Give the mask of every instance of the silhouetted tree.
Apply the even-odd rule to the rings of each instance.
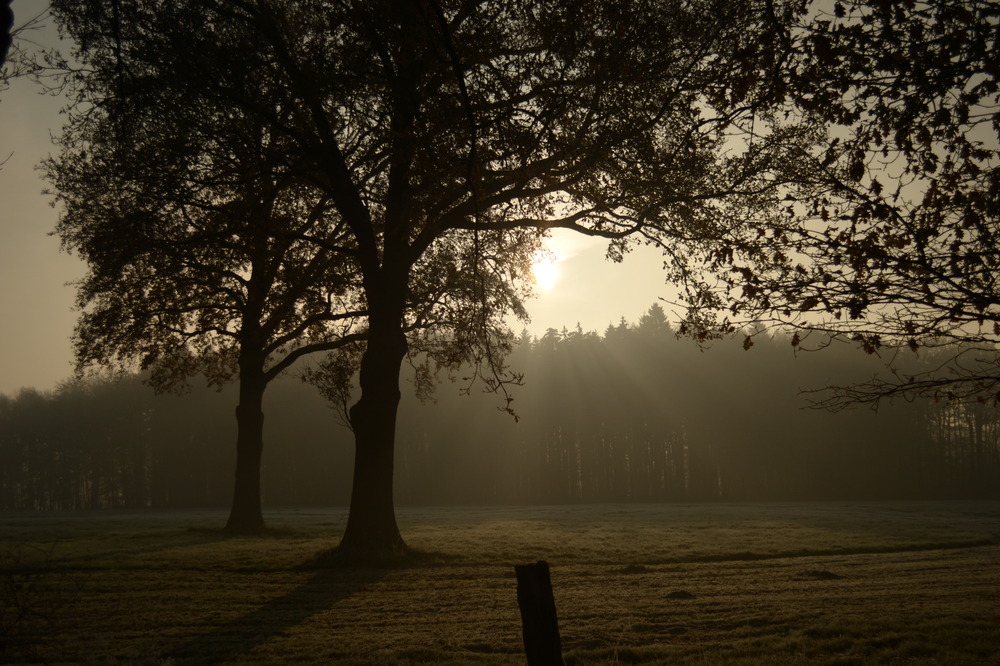
[[[295,82],[282,79],[283,43],[249,53],[242,48],[250,37],[272,37],[267,5],[252,13],[196,2],[190,6],[121,8],[71,3],[55,6],[56,19],[69,26],[81,47],[75,56],[93,70],[74,87],[77,111],[62,137],[63,154],[48,163],[48,174],[66,208],[58,228],[66,246],[84,257],[92,270],[80,286],[80,305],[86,309],[77,331],[77,355],[81,365],[112,360],[126,365],[136,359],[151,370],[157,388],[173,388],[197,371],[218,385],[236,377],[240,383],[237,473],[229,527],[244,530],[263,526],[259,492],[263,418],[260,406],[267,383],[304,354],[349,347],[368,337],[361,257],[372,260],[372,238],[359,238],[333,202],[344,199],[315,165],[314,146],[302,150],[294,125],[296,110],[286,104]],[[455,305],[454,293],[474,289],[463,269],[475,247],[460,240],[424,251],[419,264],[422,288],[409,293],[417,315],[405,330],[418,329],[465,316]],[[512,268],[530,255],[528,235],[509,233],[510,242],[493,242],[481,258]],[[355,123],[340,137],[364,164],[373,157],[362,126]],[[324,80],[337,90],[364,73],[351,57]],[[476,285],[493,291],[478,299],[488,304],[514,296],[496,280],[497,270]]]
[[[75,166],[95,173],[105,160],[129,162],[123,139],[131,133],[159,138],[169,175],[189,160],[185,128],[135,110],[149,96],[191,111],[176,112],[188,123],[206,112],[212,126],[241,126],[284,159],[251,168],[237,160],[228,173],[232,189],[209,212],[237,224],[261,215],[237,216],[280,176],[288,175],[299,215],[284,215],[300,225],[313,217],[330,218],[323,228],[343,233],[343,261],[303,284],[324,286],[328,272],[347,282],[326,292],[338,296],[347,288],[363,345],[331,361],[327,392],[343,400],[351,368],[357,367],[361,394],[347,414],[357,442],[351,511],[341,552],[361,556],[400,553],[406,549],[395,522],[392,497],[393,453],[401,362],[419,351],[441,368],[456,369],[466,360],[489,389],[500,389],[508,378],[502,359],[512,339],[503,316],[522,311],[517,280],[525,274],[541,233],[557,226],[610,240],[609,256],[619,260],[632,242],[648,242],[664,248],[673,278],[688,280],[687,262],[706,239],[763,214],[778,196],[774,172],[801,153],[812,136],[769,111],[784,59],[774,35],[797,4],[702,2],[413,3],[375,2],[359,6],[337,3],[191,0],[136,6],[117,16],[99,2],[55,2],[56,17],[81,46],[78,57],[91,70],[83,76],[79,110],[64,136]],[[175,180],[149,201],[141,187],[132,209],[147,212],[179,188]],[[231,148],[226,141],[206,146],[221,161]],[[249,256],[225,269],[244,279]],[[70,247],[83,247],[62,223]],[[124,214],[120,228],[131,229],[136,219]],[[136,187],[132,179],[118,184],[117,193]],[[204,175],[216,187],[211,167]]]
[[[969,399],[1000,399],[1000,358],[995,351],[1000,338],[1000,217],[1000,43],[1000,6],[984,0],[928,0],[898,3],[875,0],[853,0],[817,5],[812,19],[779,35],[794,52],[787,92],[800,109],[834,127],[806,170],[799,172],[800,187],[789,194],[786,219],[743,239],[749,261],[732,268],[728,248],[720,269],[728,274],[725,289],[737,299],[728,305],[750,317],[799,328],[792,344],[802,343],[810,331],[834,336],[855,341],[869,353],[882,353],[896,373],[838,391],[829,404],[876,401],[886,396],[929,394]],[[945,346],[958,353],[947,363],[912,374],[902,371],[900,351]]]
[[[227,527],[236,530],[261,529],[260,462],[263,446],[263,397],[267,384],[304,354],[347,346],[363,339],[356,321],[365,314],[351,261],[352,243],[327,194],[305,182],[308,173],[288,136],[276,134],[243,106],[251,101],[278,114],[286,91],[269,76],[266,53],[243,50],[239,59],[216,56],[243,48],[242,35],[220,25],[210,30],[201,22],[209,17],[189,7],[117,6],[55,3],[56,18],[74,28],[79,60],[93,70],[73,87],[74,112],[60,139],[61,153],[45,165],[63,208],[57,230],[65,246],[86,260],[90,271],[79,284],[78,302],[83,311],[76,333],[76,354],[80,367],[111,361],[127,368],[137,360],[158,390],[182,388],[189,376],[201,372],[211,384],[239,381],[237,455],[232,508]],[[221,82],[241,95],[225,97]],[[179,61],[180,52],[201,57]]]

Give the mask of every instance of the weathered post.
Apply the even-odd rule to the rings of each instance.
[[[517,598],[521,613],[524,645],[528,666],[563,666],[559,630],[548,564],[544,560],[533,564],[515,565],[517,584]]]

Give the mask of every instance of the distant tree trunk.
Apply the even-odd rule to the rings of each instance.
[[[226,526],[227,530],[239,532],[254,532],[262,530],[265,525],[262,513],[261,496],[261,461],[263,446],[263,426],[264,418],[262,404],[266,385],[261,364],[241,361],[241,371],[239,391],[239,403],[236,409],[237,425],[237,456],[233,498],[230,515]]]
[[[14,21],[14,16],[11,8],[12,0],[0,0],[0,67],[5,63],[9,49],[12,43],[12,33]]]
[[[367,560],[391,558],[405,554],[407,549],[398,529],[394,512],[393,489],[395,430],[400,397],[399,380],[401,365],[407,350],[407,342],[401,327],[402,315],[402,296],[396,306],[372,313],[367,345],[360,367],[361,398],[350,410],[351,423],[355,437],[355,457],[353,483],[348,521],[338,552],[351,559]]]

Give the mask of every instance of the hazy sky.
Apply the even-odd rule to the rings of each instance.
[[[0,160],[7,159],[0,169],[0,393],[12,394],[24,386],[48,390],[72,374],[71,334],[76,319],[72,281],[84,275],[81,261],[61,251],[58,239],[51,236],[58,216],[35,169],[40,160],[54,150],[49,137],[59,133],[63,118],[58,114],[65,101],[41,94],[30,82],[14,80],[7,91],[0,93]],[[549,327],[574,327],[579,322],[585,330],[603,332],[609,323],[617,323],[621,317],[634,322],[660,296],[667,294],[662,275],[660,252],[643,247],[630,254],[622,265],[605,261],[603,243],[569,232],[555,235],[550,247],[557,256],[553,288],[543,291],[528,305],[532,320],[527,329],[539,336]],[[17,26],[45,3],[19,0],[13,3]]]

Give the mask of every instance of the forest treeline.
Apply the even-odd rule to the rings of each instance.
[[[421,404],[405,388],[398,426],[397,502],[410,505],[658,501],[980,498],[1000,496],[1000,414],[992,404],[921,400],[832,413],[808,409],[800,390],[869,379],[880,361],[846,345],[795,355],[787,338],[758,336],[751,351],[720,342],[703,352],[673,334],[660,307],[654,305],[635,325],[623,321],[602,333],[550,329],[539,339],[523,334],[509,360],[513,369],[525,372],[525,385],[513,388],[515,419],[501,411],[505,401],[473,385],[466,396],[461,376],[439,387],[433,402]],[[67,382],[51,393],[25,389],[13,397],[0,395],[0,507],[7,509],[226,506],[232,494],[235,391],[197,388],[182,396],[155,395],[137,375],[114,381],[94,379]],[[344,505],[349,501],[353,450],[351,437],[313,387],[287,376],[269,390],[265,406],[264,501],[270,505]],[[911,363],[933,362],[927,350]]]

